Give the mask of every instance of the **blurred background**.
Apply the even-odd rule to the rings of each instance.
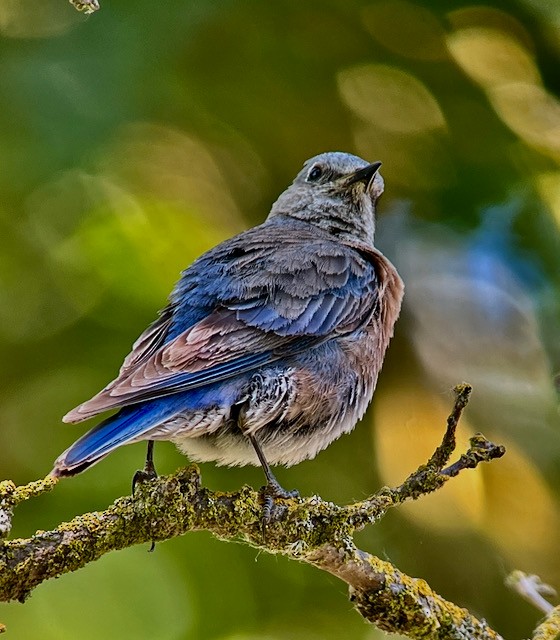
[[[87,18],[63,0],[3,0],[0,8],[0,476],[22,484],[48,474],[54,458],[86,429],[60,423],[61,416],[113,378],[134,339],[155,317],[182,268],[219,241],[263,220],[273,202],[309,156],[328,150],[345,150],[382,163],[387,190],[380,205],[377,244],[396,265],[406,282],[406,301],[371,410],[357,429],[311,461],[277,473],[282,485],[343,503],[361,499],[385,484],[397,484],[430,455],[443,433],[454,384],[466,380],[474,385],[474,397],[460,429],[461,448],[476,430],[508,447],[504,459],[464,474],[433,495],[399,509],[357,537],[359,545],[430,583],[440,594],[473,611],[511,640],[527,637],[541,615],[503,587],[504,576],[514,568],[536,573],[560,589],[560,420],[555,376],[560,370],[560,4],[545,0],[491,1],[487,3],[333,0],[299,2],[102,0],[101,10]],[[343,583],[312,568],[197,533],[164,543],[114,553],[76,573],[41,585],[26,604],[0,605],[0,617],[12,638],[211,640],[377,639],[384,637],[353,612]],[[102,509],[130,489],[132,473],[144,463],[144,445],[124,447],[82,476],[62,481],[55,491],[17,509],[13,535],[26,536],[89,510]],[[205,463],[202,480],[212,489],[235,490],[245,483],[263,485],[260,469],[221,469]],[[157,469],[166,474],[186,463],[171,444],[156,445]]]

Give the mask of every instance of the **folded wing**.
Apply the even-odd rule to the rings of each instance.
[[[350,333],[369,320],[377,306],[377,278],[374,265],[353,248],[340,244],[315,228],[299,228],[297,233],[287,236],[285,227],[264,224],[223,243],[197,260],[184,274],[172,295],[170,305],[160,314],[160,318],[141,335],[125,360],[117,378],[98,394],[63,417],[67,423],[86,419],[104,411],[219,382],[313,347],[335,336]]]

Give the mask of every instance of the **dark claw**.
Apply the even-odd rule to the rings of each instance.
[[[273,497],[269,495],[263,494],[263,500],[262,523],[263,529],[271,523],[272,517],[272,512],[275,505]]]
[[[133,477],[132,484],[132,496],[134,494],[137,484],[151,481],[157,478],[158,476],[153,460],[153,449],[154,443],[151,439],[148,443],[147,454],[144,469],[136,471]],[[152,540],[151,545],[148,551],[153,552],[155,548],[155,541]]]
[[[143,470],[137,470],[133,476],[132,485],[132,493],[134,494],[137,484],[147,482],[156,479],[158,475],[153,464],[154,463],[146,463],[146,464]]]
[[[296,490],[287,491],[277,482],[270,482],[261,489],[263,501],[262,523],[264,528],[269,525],[280,516],[283,511],[277,503],[276,499],[283,499],[298,498],[300,493]]]
[[[154,441],[149,439],[147,447],[147,452],[145,464],[143,470],[137,470],[133,477],[132,484],[132,493],[133,495],[137,484],[153,480],[158,477],[153,460]]]

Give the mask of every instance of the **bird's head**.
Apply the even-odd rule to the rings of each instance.
[[[306,161],[303,168],[288,189],[282,193],[271,209],[270,217],[281,215],[288,216],[309,222],[343,239],[361,241],[372,245],[375,231],[375,203],[383,192],[384,182],[379,172],[381,162],[369,163],[355,155],[339,152],[328,152],[316,156]]]

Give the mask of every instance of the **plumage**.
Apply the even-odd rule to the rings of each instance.
[[[268,463],[290,465],[313,456],[341,434],[351,430],[368,406],[401,303],[403,284],[391,263],[373,245],[374,205],[384,186],[377,167],[349,154],[328,153],[309,160],[292,185],[279,197],[265,223],[213,247],[185,270],[170,297],[169,304],[137,340],[115,379],[96,395],[66,414],[64,422],[78,422],[112,409],[121,410],[84,435],[57,459],[53,473],[57,476],[78,473],[123,444],[143,440],[172,440],[194,460],[213,460],[220,464],[257,464],[256,441]],[[310,170],[320,166],[324,181],[312,182]]]

